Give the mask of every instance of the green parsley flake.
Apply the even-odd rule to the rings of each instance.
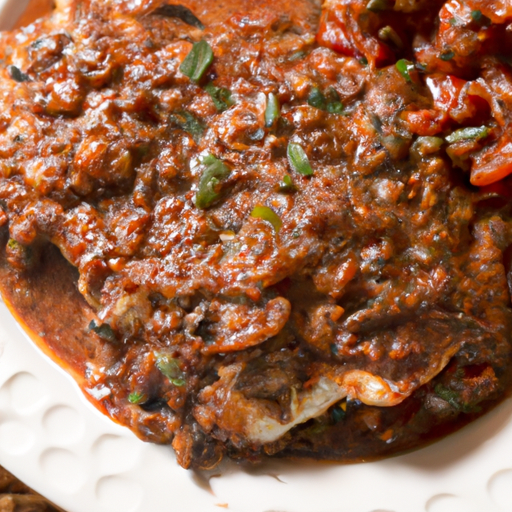
[[[201,40],[193,45],[193,47],[180,66],[181,73],[190,78],[193,82],[197,83],[201,80],[205,73],[212,63],[214,56],[213,51],[209,44],[205,40]]]
[[[252,211],[250,215],[254,218],[258,218],[263,220],[271,224],[276,232],[277,233],[279,232],[282,226],[282,221],[278,215],[270,208],[265,206],[257,205]]]
[[[207,208],[221,197],[219,189],[222,180],[226,179],[230,175],[231,171],[227,165],[219,159],[212,155],[208,155],[203,158],[201,163],[204,167],[199,183],[198,190],[194,199],[196,207],[203,209]]]
[[[287,150],[287,154],[290,166],[297,172],[305,176],[310,176],[314,174],[314,172],[311,166],[308,158],[304,150],[300,144],[296,143],[289,143]]]

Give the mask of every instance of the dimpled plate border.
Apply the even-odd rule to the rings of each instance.
[[[170,448],[141,442],[127,429],[115,424],[102,415],[86,400],[73,380],[34,346],[12,317],[4,304],[0,302],[0,463],[29,485],[69,512],[218,512],[223,509],[240,512],[511,512],[512,505],[512,400],[508,400],[487,415],[455,434],[429,447],[401,456],[374,463],[347,465],[276,462],[250,467],[228,463],[212,473],[200,475],[179,467]]]
[[[143,443],[128,430],[113,423],[97,411],[83,396],[78,387],[68,375],[39,351],[21,330],[4,305],[0,301],[0,463],[33,488],[70,512],[218,512],[224,509],[233,512],[512,512],[512,400],[507,400],[496,409],[459,432],[431,446],[406,455],[374,463],[347,465],[276,462],[258,467],[240,466],[230,462],[206,476],[179,468],[170,448]],[[8,28],[24,9],[27,0],[0,0],[0,29]]]

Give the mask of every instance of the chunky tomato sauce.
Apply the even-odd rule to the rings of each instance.
[[[176,6],[157,1],[101,0],[63,3],[52,15],[0,37],[0,221],[4,252],[1,274],[3,293],[21,318],[80,383],[86,395],[115,420],[132,428],[142,439],[172,444],[183,467],[211,468],[225,455],[256,460],[265,455],[352,460],[375,458],[418,446],[455,429],[481,414],[505,395],[510,381],[512,315],[508,282],[512,237],[511,197],[512,149],[512,7],[504,1],[327,0],[322,7],[318,1],[185,0]]]

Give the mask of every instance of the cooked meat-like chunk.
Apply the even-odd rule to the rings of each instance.
[[[3,249],[0,279],[3,295],[33,332],[46,334],[41,341],[79,382],[89,399],[114,419],[132,428],[142,439],[172,444],[182,466],[212,468],[225,455],[254,460],[266,454],[352,460],[373,458],[416,446],[461,426],[496,403],[510,389],[512,313],[510,301],[512,221],[510,120],[512,116],[512,72],[510,61],[512,11],[504,6],[494,12],[485,1],[332,0],[268,1],[247,0],[166,2],[162,0],[68,0],[29,27],[0,35],[0,237]]]

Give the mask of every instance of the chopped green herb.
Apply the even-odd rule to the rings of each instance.
[[[279,232],[282,226],[282,221],[278,215],[270,208],[265,206],[257,205],[252,211],[250,215],[254,218],[258,218],[268,222],[271,224],[276,232],[277,233]]]
[[[418,153],[419,155],[423,157],[427,155],[432,154],[440,150],[440,149],[444,143],[443,139],[439,137],[425,136],[421,136],[413,143],[412,149]]]
[[[330,113],[338,114],[343,112],[344,107],[340,100],[339,95],[335,89],[331,87],[328,91],[328,93],[326,96],[318,87],[314,87],[311,91],[308,98],[308,104],[318,109],[326,111]]]
[[[225,111],[235,103],[231,97],[231,93],[228,89],[224,88],[220,88],[216,86],[211,82],[204,87],[205,91],[209,94],[217,110],[221,112]]]
[[[471,16],[473,20],[473,21],[477,22],[477,23],[481,21],[483,16],[481,11],[479,10],[474,10],[471,12]]]
[[[392,43],[397,49],[402,49],[404,45],[402,40],[396,31],[390,26],[385,26],[379,30],[378,35],[381,40],[387,43]]]
[[[344,106],[342,102],[338,101],[336,101],[328,103],[327,108],[327,112],[334,114],[339,114],[343,113],[344,109]]]
[[[446,387],[443,384],[439,383],[435,386],[434,392],[441,398],[450,404],[454,408],[459,411],[466,413],[476,413],[481,411],[481,407],[477,405],[473,405],[461,402],[461,398],[459,393],[453,390]]]
[[[11,65],[9,68],[10,74],[13,79],[14,80],[18,82],[24,82],[29,80],[29,76],[21,71],[17,66]]]
[[[289,163],[292,168],[297,172],[305,176],[310,176],[314,174],[313,170],[311,166],[308,158],[304,150],[300,144],[294,143],[289,143],[287,150],[287,154]]]
[[[214,56],[213,51],[209,44],[204,39],[195,44],[180,66],[180,71],[186,76],[196,83],[200,81],[211,64],[212,64]]]
[[[194,199],[195,204],[198,208],[203,209],[207,208],[220,197],[220,193],[218,190],[221,181],[229,176],[231,171],[227,165],[213,155],[208,155],[202,159],[202,164],[204,167],[199,183],[198,190]]]
[[[144,394],[136,392],[132,392],[128,397],[128,401],[133,404],[138,404],[142,403],[146,401],[146,398]]]
[[[402,60],[397,61],[396,66],[397,69],[407,82],[411,83],[412,81],[412,77],[411,79],[410,73],[414,71],[414,64],[411,62],[405,59],[400,59]]]
[[[365,57],[363,57],[359,59],[359,61],[363,66],[367,66],[368,64],[368,59]]]
[[[440,59],[444,61],[448,61],[452,60],[455,56],[455,52],[454,52],[451,50],[444,52],[440,55]]]
[[[277,97],[274,93],[269,93],[267,99],[267,103],[265,113],[265,126],[270,129],[280,117],[280,106],[279,101]]]
[[[472,127],[462,128],[457,130],[450,135],[445,138],[448,143],[453,143],[466,140],[480,140],[488,137],[490,132],[489,128],[485,126],[479,127]]]
[[[297,189],[290,175],[286,174],[283,178],[283,179],[279,187],[278,191],[282,193],[290,193],[296,191]]]
[[[301,229],[295,229],[292,233],[293,238],[299,238],[301,235],[302,234]]]
[[[455,17],[451,18],[449,21],[450,25],[455,26],[457,25],[457,21]]]
[[[205,131],[205,126],[198,120],[188,111],[179,111],[171,114],[170,119],[171,122],[190,134],[197,143]]]
[[[247,135],[250,140],[255,141],[259,141],[263,140],[265,136],[265,131],[261,128],[259,128],[253,132],[248,133]]]
[[[154,11],[153,10],[153,14],[156,14],[169,17],[177,18],[181,20],[185,23],[191,26],[198,28],[202,30],[205,28],[202,22],[194,15],[192,11],[186,7],[182,5],[177,5],[165,4]]]
[[[313,87],[308,97],[308,103],[309,105],[321,110],[326,110],[326,99],[324,95],[318,87]]]
[[[7,247],[11,253],[10,256],[15,258],[19,264],[27,268],[34,263],[34,254],[32,248],[23,244],[19,243],[13,239],[9,239],[7,243]]]
[[[370,0],[367,5],[367,9],[370,11],[375,12],[380,12],[389,9],[389,2],[386,0]]]
[[[336,406],[332,408],[331,412],[331,416],[335,424],[336,424],[345,419],[346,415],[346,413],[341,407],[337,406]]]
[[[172,384],[178,387],[183,387],[186,383],[184,376],[185,376],[180,367],[178,361],[167,354],[159,353],[155,352],[156,361],[156,365],[159,371],[166,377],[167,377]]]
[[[23,246],[13,239],[9,239],[7,243],[7,247],[12,250],[17,250],[21,247]]]
[[[306,54],[304,51],[298,51],[294,53],[287,59],[292,62],[295,61],[300,60],[304,58]]]
[[[116,336],[111,326],[107,323],[99,324],[94,320],[92,320],[89,325],[88,329],[94,332],[101,338],[107,341],[112,342],[116,342]]]

